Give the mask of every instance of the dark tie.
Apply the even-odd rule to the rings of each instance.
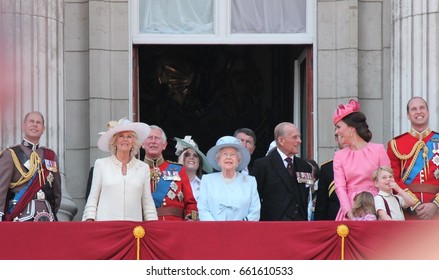
[[[288,172],[290,175],[291,177],[293,174],[293,169],[292,162],[292,158],[288,157],[284,160],[287,161],[287,168]]]

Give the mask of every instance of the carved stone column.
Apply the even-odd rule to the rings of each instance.
[[[0,92],[1,110],[0,114],[1,138],[1,148],[21,142],[22,135],[21,128],[22,118],[27,112],[35,110],[41,112],[45,117],[46,130],[41,140],[41,144],[54,150],[60,158],[60,171],[64,180],[65,176],[64,169],[65,158],[64,153],[65,132],[63,75],[64,71],[63,42],[64,23],[63,12],[64,0],[35,0],[31,1],[17,0],[1,0],[0,6],[0,84],[5,85]],[[64,187],[60,215],[60,220],[71,220],[77,211],[77,207]]]
[[[393,18],[392,59],[393,63],[392,70],[393,135],[397,135],[408,130],[410,125],[407,119],[406,105],[408,100],[414,96],[421,96],[429,102],[430,116],[430,127],[436,131],[438,128],[438,122],[437,113],[439,110],[439,54],[438,50],[439,44],[439,2],[431,0],[422,0],[418,1],[406,0],[392,0],[392,7]]]

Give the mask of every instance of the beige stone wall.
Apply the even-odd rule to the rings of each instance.
[[[391,119],[390,111],[384,108],[390,108],[390,73],[391,59],[390,55],[391,23],[391,1],[356,1],[318,1],[317,8],[317,66],[316,71],[317,87],[316,91],[318,112],[317,132],[318,161],[323,162],[332,158],[335,146],[334,137],[334,126],[331,120],[334,111],[338,104],[348,102],[351,97],[360,100],[362,110],[367,116],[369,126],[373,134],[372,141],[385,144],[391,137],[390,129]]]
[[[128,117],[129,106],[128,80],[129,82],[128,65],[129,60],[128,53],[128,0],[122,1],[64,0],[65,18],[65,66],[66,110],[66,180],[71,194],[80,209],[74,220],[80,220],[85,202],[86,183],[89,169],[97,158],[107,155],[99,152],[96,146],[99,132],[104,131],[109,120]]]

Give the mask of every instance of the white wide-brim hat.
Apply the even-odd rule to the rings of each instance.
[[[181,139],[176,137],[173,138],[177,141],[177,145],[176,147],[178,151],[178,144],[179,144],[184,147],[187,148],[193,149],[198,155],[198,156],[202,158],[202,169],[207,173],[212,173],[213,171],[212,167],[209,164],[207,160],[206,155],[199,150],[195,145],[191,143],[193,140],[189,138],[185,137],[185,139]],[[192,141],[190,142],[186,141],[188,140]]]
[[[99,133],[101,135],[98,140],[97,145],[99,149],[105,152],[110,152],[110,142],[113,136],[117,133],[127,131],[131,131],[136,133],[137,139],[140,143],[143,143],[150,133],[150,126],[144,123],[138,122],[132,122],[126,118],[123,118],[118,121],[112,121],[108,122],[108,131]]]
[[[241,161],[238,166],[236,170],[240,171],[247,167],[250,161],[251,156],[248,150],[243,146],[238,138],[231,136],[223,136],[217,140],[216,145],[210,149],[207,153],[207,159],[209,164],[216,170],[221,171],[221,168],[218,163],[216,159],[216,155],[218,151],[219,151],[223,148],[231,147],[237,149],[241,154]]]

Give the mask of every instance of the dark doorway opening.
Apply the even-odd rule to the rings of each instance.
[[[186,135],[191,135],[204,153],[215,144],[218,138],[225,135],[232,135],[237,128],[246,127],[253,129],[257,137],[256,147],[252,159],[264,156],[273,137],[273,129],[280,122],[285,121],[294,122],[294,63],[307,47],[303,45],[143,45],[135,47],[138,64],[138,81],[139,117],[140,121],[162,127],[168,136],[168,147],[164,155],[166,159],[175,160],[175,142],[172,137],[182,138]],[[303,104],[298,104],[299,108],[306,110]],[[307,91],[301,89],[300,94]]]

